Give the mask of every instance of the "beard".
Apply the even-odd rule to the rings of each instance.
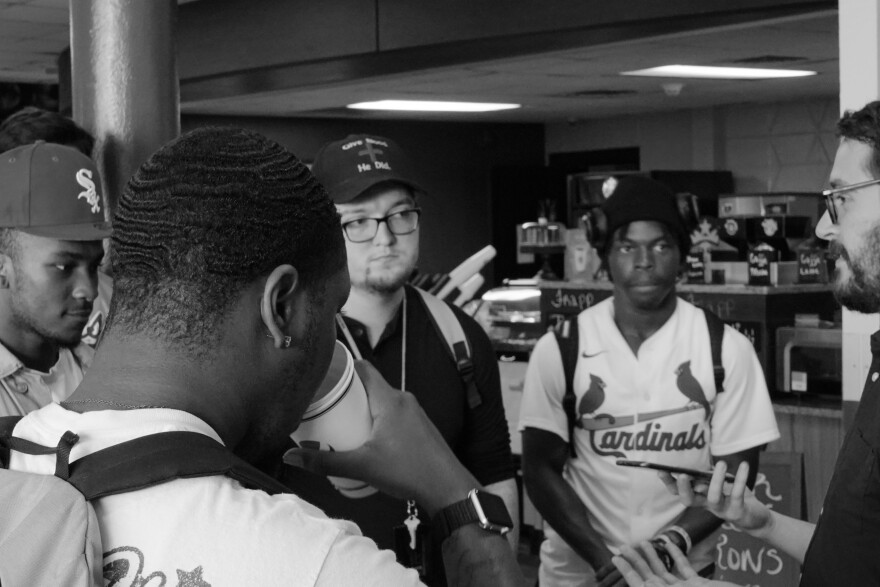
[[[62,348],[74,348],[80,343],[82,336],[82,329],[72,332],[57,330],[46,324],[46,320],[40,318],[39,308],[33,308],[31,302],[34,298],[29,293],[28,287],[17,287],[12,291],[10,309],[12,320],[18,330],[25,332],[33,332],[45,340]]]
[[[351,285],[356,288],[373,293],[386,295],[394,293],[404,286],[412,275],[416,264],[416,256],[392,267],[382,269],[378,271],[374,271],[368,266],[362,279],[351,278]]]
[[[853,311],[863,313],[875,313],[880,311],[880,223],[873,226],[867,233],[864,244],[859,251],[852,253],[836,241],[831,243],[830,251],[844,261],[849,269],[848,274],[838,268],[833,284],[835,298],[845,307]]]

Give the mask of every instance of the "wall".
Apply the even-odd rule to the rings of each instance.
[[[836,147],[835,124],[839,115],[837,98],[764,104],[735,105],[706,109],[642,115],[582,122],[574,125],[563,124],[547,125],[547,153],[638,146],[641,152],[641,166],[643,170],[670,169],[728,169],[733,172],[736,191],[740,193],[778,191],[817,191],[826,185]]]
[[[353,133],[373,133],[395,139],[407,153],[421,175],[420,180],[429,194],[419,201],[423,211],[420,270],[424,272],[447,272],[476,251],[493,242],[490,191],[491,168],[502,165],[542,165],[544,158],[544,134],[542,124],[481,124],[368,120],[290,119],[183,116],[182,130],[213,124],[242,126],[262,133],[283,145],[305,161],[310,162],[321,145]],[[491,264],[483,273],[489,286],[496,284]]]

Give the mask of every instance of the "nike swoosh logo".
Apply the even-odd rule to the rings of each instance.
[[[589,354],[585,352],[582,353],[582,357],[587,358],[592,358],[597,356],[608,351],[604,350],[603,350],[593,354]]]

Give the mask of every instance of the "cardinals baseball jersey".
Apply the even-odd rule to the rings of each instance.
[[[779,434],[761,367],[750,341],[734,329],[725,325],[721,357],[725,369],[724,392],[716,395],[708,330],[703,312],[680,298],[670,319],[633,353],[613,319],[613,297],[581,313],[577,320],[580,345],[574,379],[577,418],[573,441],[578,458],[569,460],[562,474],[588,508],[591,524],[613,551],[621,544],[635,545],[673,523],[686,508],[668,491],[653,471],[617,466],[616,459],[644,460],[701,469],[710,469],[710,455],[728,455],[776,440]],[[536,428],[552,432],[569,442],[566,418],[561,402],[566,385],[560,352],[552,333],[541,338],[532,353],[526,375],[519,429]],[[588,565],[548,526],[541,554],[542,572],[557,570],[566,576]]]

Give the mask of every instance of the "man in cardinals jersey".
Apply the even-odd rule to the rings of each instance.
[[[607,182],[607,197],[601,209],[607,221],[607,236],[600,252],[613,283],[613,296],[581,313],[577,319],[579,345],[573,387],[576,398],[576,416],[573,438],[569,438],[567,419],[561,402],[566,386],[559,348],[553,334],[545,335],[536,345],[529,362],[521,409],[524,481],[530,497],[545,521],[539,576],[541,587],[595,585],[615,570],[610,560],[619,547],[653,539],[659,550],[670,540],[686,551],[697,568],[711,567],[714,541],[709,538],[722,521],[700,508],[686,508],[665,487],[655,472],[615,465],[618,459],[642,460],[708,471],[719,458],[734,468],[742,461],[750,462],[753,483],[760,447],[780,437],[760,365],[751,343],[734,329],[725,325],[722,348],[723,391],[716,389],[707,323],[702,310],[676,297],[676,284],[691,240],[673,195],[664,185],[643,176],[630,176]]]
[[[23,415],[55,401],[64,400],[79,384],[92,355],[92,349],[81,343],[82,332],[91,314],[98,287],[97,271],[104,254],[102,239],[110,236],[110,227],[105,221],[99,175],[91,159],[72,147],[40,141],[33,144],[15,148],[0,155],[0,312],[0,416]]]

